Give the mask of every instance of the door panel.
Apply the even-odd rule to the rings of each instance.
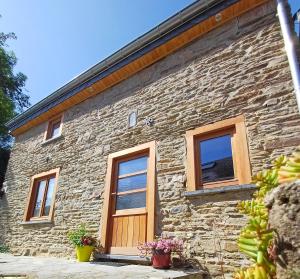
[[[117,254],[137,255],[138,251],[137,246],[146,241],[153,241],[154,237],[155,217],[154,219],[155,209],[155,142],[150,142],[136,147],[110,154],[108,160],[108,169],[106,179],[106,184],[101,234],[101,242],[106,253]]]
[[[142,214],[140,215],[116,216],[112,217],[112,238],[110,250],[111,253],[119,253],[128,254],[133,253],[134,255],[138,253],[137,246],[141,243],[146,242],[147,220],[147,214]]]
[[[117,160],[115,163],[115,172],[113,184],[113,191],[111,195],[111,200],[112,206],[110,222],[112,227],[111,229],[112,233],[110,247],[110,253],[129,254],[138,254],[137,246],[141,243],[145,242],[147,238],[146,234],[147,228],[147,207],[146,203],[147,199],[147,178],[148,154],[141,154],[121,160]]]

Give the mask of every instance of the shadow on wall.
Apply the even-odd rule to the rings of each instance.
[[[228,201],[233,201],[237,202],[241,200],[248,200],[252,198],[253,193],[256,189],[250,190],[246,189],[248,190],[243,191],[231,192],[227,192],[219,194],[219,193],[212,195],[202,195],[200,200],[199,197],[195,198],[189,198],[190,205],[191,204],[195,206],[199,206],[204,205],[208,203],[216,203],[216,204]]]
[[[6,237],[9,233],[10,229],[9,223],[10,217],[9,204],[7,198],[6,191],[3,190],[4,184],[5,174],[8,167],[8,163],[10,154],[10,150],[0,149],[0,208],[1,212],[0,217],[0,244],[7,244]]]
[[[10,156],[10,150],[0,148],[0,199],[2,198],[4,194],[3,187],[4,180],[9,158]]]

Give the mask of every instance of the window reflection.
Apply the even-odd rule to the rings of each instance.
[[[199,141],[200,158],[202,175],[201,174],[202,183],[212,182],[226,180],[234,178],[234,171],[232,155],[231,135],[226,135],[218,137],[212,138],[207,140]]]

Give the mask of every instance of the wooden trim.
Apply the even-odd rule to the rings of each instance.
[[[147,175],[147,189],[146,212],[144,212],[145,208],[139,209],[134,209],[131,214],[140,214],[145,213],[148,215],[147,222],[147,241],[150,241],[154,239],[155,222],[154,218],[155,214],[155,194],[156,188],[155,167],[155,149],[156,145],[155,141],[147,143],[143,144],[124,150],[113,153],[108,156],[108,161],[106,178],[103,210],[102,214],[101,237],[101,243],[104,248],[105,252],[110,252],[109,242],[110,240],[111,232],[109,232],[109,223],[111,216],[119,215],[128,215],[129,209],[125,211],[120,210],[112,214],[112,194],[115,186],[114,183],[117,177],[116,173],[117,173],[116,169],[119,162],[132,159],[136,157],[140,157],[143,153],[148,155]]]
[[[118,162],[134,159],[134,157],[140,157],[140,154],[146,153],[150,148],[154,148],[152,143],[156,144],[154,140],[153,142],[151,142],[143,144],[130,148],[113,153],[108,155],[108,157],[114,159],[118,158]],[[135,156],[136,155],[138,156]]]
[[[242,115],[236,117],[220,121],[210,124],[197,128],[190,130],[186,132],[186,135],[196,136],[197,135],[199,136],[201,133],[201,136],[207,133],[217,132],[219,130],[229,129],[231,127],[235,127],[237,123],[243,123],[244,121],[244,116]]]
[[[235,179],[232,179],[220,181],[211,182],[207,183],[203,183],[203,188],[213,188],[226,186],[230,186],[240,184],[238,179],[237,178],[233,178]]]
[[[130,173],[118,176],[118,179],[127,178],[127,177],[136,176],[138,175],[147,173],[147,170],[141,170],[143,171],[133,172],[135,173]]]
[[[117,194],[117,192],[113,192],[112,195],[117,195],[115,196],[124,195],[136,193],[143,192],[147,191],[146,190],[146,188],[140,188],[138,189],[130,190],[122,192],[118,192]]]
[[[32,217],[28,220],[32,221],[47,220],[49,219],[48,216],[42,216],[40,217]]]
[[[197,163],[196,162],[194,137],[192,134],[188,133],[186,133],[186,137],[187,155],[187,172],[186,170],[187,176],[187,191],[194,191],[197,189],[196,172],[196,167]]]
[[[247,137],[245,122],[240,122],[236,124],[236,136],[234,139],[235,143],[234,146],[234,150],[235,158],[237,161],[236,168],[237,166],[237,176],[240,184],[247,184],[251,182],[251,166],[249,156]]]
[[[30,189],[28,194],[24,216],[23,218],[24,222],[31,220],[31,221],[38,220],[47,220],[51,221],[53,220],[55,200],[55,197],[58,185],[58,179],[60,168],[56,168],[39,174],[37,174],[31,177]],[[40,216],[38,217],[32,217],[32,215],[33,209],[35,205],[34,202],[36,194],[37,183],[43,179],[48,178],[53,178],[51,177],[55,177],[55,183],[52,198],[51,204],[50,211],[48,216],[41,216],[42,208],[44,206],[45,198],[46,194],[47,196],[47,192],[46,188],[48,184],[48,180],[46,183],[43,196],[43,202],[40,211]]]
[[[244,115],[239,116],[221,121],[190,130],[186,132],[187,158],[187,191],[194,191],[200,188],[209,188],[226,186],[238,184],[246,184],[251,182],[251,170],[248,151],[246,129],[244,121]],[[229,133],[232,135],[232,154],[234,169],[234,174],[235,178],[228,180],[205,183],[201,185],[201,172],[199,155],[199,139],[203,140],[227,134]]]
[[[114,216],[112,217],[119,216],[134,215],[147,214],[147,212],[146,208],[136,208],[132,209],[128,209],[120,210],[116,210],[115,214],[111,215]]]
[[[57,137],[60,136],[62,134],[62,130],[64,117],[64,113],[60,113],[62,114],[56,115],[48,120],[44,134],[44,142],[48,141],[53,139],[54,137],[49,137],[49,136],[52,132],[53,126],[55,123],[60,122],[59,135],[55,137]]]
[[[155,141],[153,141],[149,143],[149,152],[147,180],[147,196],[146,194],[147,200],[146,204],[147,210],[147,226],[146,241],[153,241],[155,236],[155,215],[156,193],[156,145]]]
[[[108,241],[109,241],[107,233],[108,229],[109,222],[110,206],[111,191],[112,185],[111,185],[113,173],[114,173],[113,168],[113,158],[112,156],[108,156],[107,172],[106,177],[104,197],[104,202],[102,214],[101,233],[101,237],[100,241],[102,246],[105,250],[107,253],[108,247]]]

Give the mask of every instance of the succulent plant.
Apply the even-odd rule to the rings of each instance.
[[[264,199],[267,193],[268,192],[282,183],[289,182],[300,178],[300,146],[298,146],[290,158],[282,155],[272,162],[273,166],[271,169],[258,172],[252,179],[258,188],[251,201],[241,201],[237,206],[240,212],[249,216],[248,222],[246,226],[242,231],[238,239],[239,250],[249,257],[254,263],[251,267],[239,269],[234,275],[234,279],[268,279],[275,278],[276,267],[273,261],[276,255],[274,256],[272,251],[274,251],[274,231],[268,227],[268,210],[264,204]]]
[[[300,146],[298,146],[295,151],[296,152],[293,152],[291,157],[287,159],[285,164],[281,166],[278,172],[279,178],[279,182],[282,183],[290,182],[297,179],[300,179]]]

